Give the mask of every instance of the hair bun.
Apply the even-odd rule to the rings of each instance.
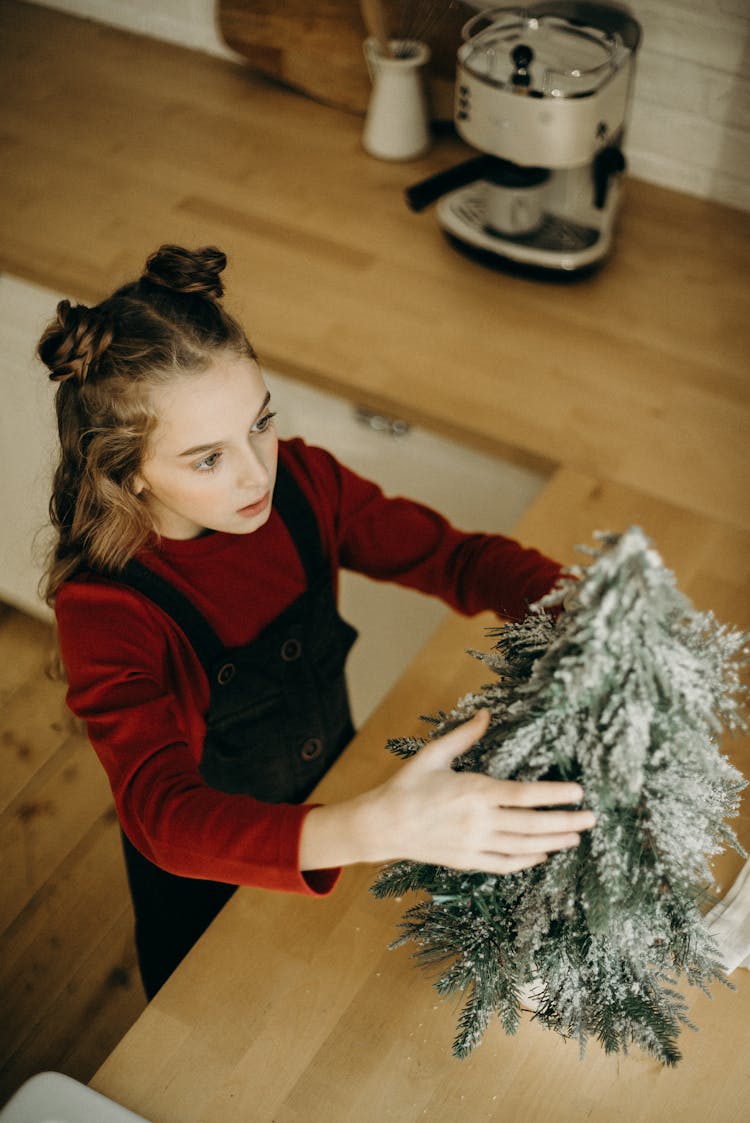
[[[178,293],[202,295],[219,299],[223,294],[223,286],[219,275],[225,269],[227,260],[225,253],[214,247],[204,247],[191,251],[177,245],[163,245],[148,258],[142,279],[149,281]]]
[[[58,303],[56,319],[48,326],[41,339],[37,351],[40,358],[50,371],[50,379],[58,383],[73,379],[82,386],[89,375],[95,372],[100,359],[112,342],[114,334],[108,317],[97,308],[93,309],[81,304],[74,306],[67,299]]]

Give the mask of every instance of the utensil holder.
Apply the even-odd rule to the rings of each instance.
[[[422,69],[430,57],[429,47],[417,40],[392,40],[389,44],[391,55],[384,55],[377,40],[371,37],[362,44],[372,83],[372,89],[361,142],[366,151],[377,158],[394,161],[415,159],[425,154],[431,146],[428,111],[423,81]]]

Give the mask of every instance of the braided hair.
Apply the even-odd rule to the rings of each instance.
[[[145,457],[147,441],[158,420],[151,404],[151,389],[179,375],[204,372],[223,352],[254,359],[254,351],[239,323],[222,308],[223,285],[220,276],[226,265],[226,255],[212,246],[191,251],[175,245],[164,245],[148,258],[143,275],[92,308],[63,299],[39,342],[37,352],[58,387],[55,400],[60,449],[49,509],[56,536],[43,585],[45,599],[51,605],[62,583],[84,569],[115,576],[155,532],[148,510],[137,494],[135,482]]]

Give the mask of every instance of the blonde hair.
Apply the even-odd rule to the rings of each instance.
[[[218,303],[224,291],[220,276],[226,265],[226,256],[213,246],[192,251],[166,244],[150,256],[140,280],[123,286],[94,308],[62,301],[39,343],[38,354],[58,386],[55,402],[61,454],[54,476],[49,510],[56,537],[43,582],[44,599],[51,605],[62,583],[84,569],[115,576],[155,532],[146,506],[136,493],[135,481],[144,459],[148,438],[158,420],[150,403],[150,389],[182,374],[204,372],[223,351],[255,359],[255,353],[239,323]]]

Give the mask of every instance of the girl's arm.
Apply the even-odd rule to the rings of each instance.
[[[401,497],[387,497],[377,484],[358,475],[326,452],[295,439],[285,443],[293,469],[299,471],[300,481],[309,486],[327,546],[341,567],[438,597],[458,612],[469,616],[488,608],[504,618],[523,619],[530,605],[552,589],[561,572],[560,564],[504,535],[462,531],[452,526],[442,514],[418,502]]]
[[[452,771],[451,762],[480,738],[487,728],[489,714],[484,710],[469,721],[424,748],[384,784],[360,796],[341,803],[313,808],[303,823],[300,847],[301,870],[323,869],[359,863],[408,859],[460,869],[506,874],[543,862],[550,852],[578,845],[579,832],[592,827],[596,821],[591,811],[533,811],[533,807],[577,803],[583,799],[583,791],[577,783],[501,781],[482,774]]]

